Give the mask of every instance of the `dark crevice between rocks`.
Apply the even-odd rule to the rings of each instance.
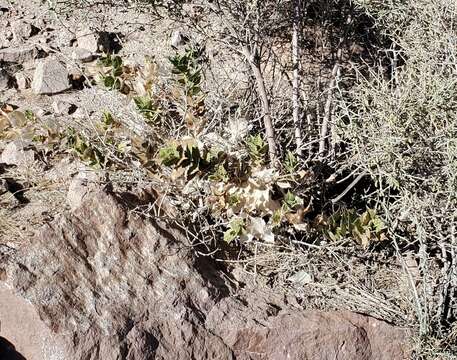
[[[30,202],[24,195],[26,188],[21,184],[11,178],[5,178],[6,183],[7,182],[8,186],[8,190],[19,202],[21,205],[27,204]]]
[[[223,269],[212,259],[208,257],[199,256],[195,258],[194,266],[197,271],[203,278],[207,282],[212,285],[212,289],[216,290],[212,294],[216,300],[221,300],[221,299],[229,296],[231,292],[231,288],[227,284],[227,282],[224,278],[225,269]]]
[[[27,360],[23,355],[16,351],[16,349],[14,345],[9,341],[3,337],[0,337],[0,359],[3,360]]]
[[[98,35],[100,35],[98,43],[99,47],[102,48],[104,52],[113,54],[117,53],[122,49],[121,40],[124,36],[120,33],[116,33],[103,31]]]

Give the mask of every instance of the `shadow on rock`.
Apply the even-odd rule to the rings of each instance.
[[[26,358],[18,352],[16,350],[13,344],[11,343],[6,339],[2,337],[0,337],[0,359],[3,360],[26,360]]]

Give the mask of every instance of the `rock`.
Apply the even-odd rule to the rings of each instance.
[[[7,181],[8,180],[2,179],[0,179],[0,195],[8,192],[9,190],[9,185]]]
[[[189,40],[189,38],[180,31],[178,30],[177,30],[173,32],[171,38],[171,46],[175,48],[179,48],[178,47],[186,44]]]
[[[33,303],[44,322],[57,334],[66,335],[66,360],[77,359],[178,359],[233,358],[231,350],[216,336],[206,330],[199,316],[208,312],[215,304],[210,292],[217,296],[217,290],[210,285],[206,286],[206,281],[194,268],[190,251],[182,251],[182,244],[176,241],[182,237],[177,231],[162,224],[154,224],[141,219],[128,216],[125,200],[118,200],[117,196],[103,190],[97,190],[86,195],[80,207],[74,210],[71,215],[59,217],[44,227],[22,255],[17,254],[19,261],[7,269],[7,279],[25,299]]]
[[[11,24],[14,40],[17,42],[21,42],[28,39],[39,32],[39,29],[38,29],[31,24],[21,19],[22,20],[17,20],[12,22]]]
[[[48,34],[45,33],[37,39],[38,43],[46,45],[47,44],[51,41],[48,35]]]
[[[52,102],[52,107],[54,111],[55,114],[60,115],[68,115],[70,114],[72,109],[76,108],[76,106],[75,105],[65,101],[59,100]]]
[[[58,30],[54,32],[54,36],[53,43],[58,47],[62,49],[64,49],[72,46],[76,41],[76,37],[73,31],[68,30],[70,29],[64,28],[59,28]]]
[[[25,72],[17,72],[15,75],[16,85],[17,83],[17,88],[20,90],[24,90],[29,87],[30,81],[28,77],[23,73]]]
[[[58,337],[52,332],[40,318],[34,307],[23,299],[15,295],[10,289],[5,286],[0,284],[0,306],[1,310],[0,337],[0,354],[5,355],[7,348],[10,358],[7,354],[5,360],[11,359],[44,360],[64,360],[63,348]],[[22,324],[21,331],[17,331],[17,324]]]
[[[0,0],[0,11],[4,12],[8,12],[10,9],[10,3],[9,5],[8,1],[4,0]]]
[[[76,66],[72,66],[71,64],[67,64],[67,70],[69,74],[70,78],[72,82],[77,83],[83,81],[84,81],[84,75],[80,67]]]
[[[14,209],[20,205],[21,203],[19,199],[13,194],[14,193],[7,192],[0,195],[0,208],[7,209]]]
[[[107,360],[226,359],[299,360],[303,359],[384,360],[409,358],[407,343],[407,331],[368,317],[348,312],[303,311],[289,304],[283,296],[272,290],[249,287],[231,297],[231,285],[207,258],[196,258],[190,250],[182,233],[159,219],[148,220],[129,213],[129,208],[156,201],[152,195],[141,200],[132,194],[117,194],[97,186],[76,184],[72,190],[78,199],[71,201],[73,210],[68,214],[63,214],[44,226],[25,246],[3,261],[4,283],[14,289],[16,296],[31,303],[43,322],[63,344],[59,349],[64,355],[59,360]],[[16,336],[24,330],[17,321],[9,320],[9,338]],[[6,310],[0,305],[0,319]],[[21,348],[24,354],[31,352],[26,348]]]
[[[86,195],[98,187],[99,178],[95,172],[91,171],[80,171],[76,177],[71,181],[67,195],[67,201],[72,211],[78,209],[81,205]]]
[[[87,117],[87,112],[82,108],[78,108],[72,113],[72,117],[75,119],[83,119]]]
[[[92,53],[96,53],[98,50],[100,38],[98,33],[95,31],[88,28],[85,28],[87,29],[79,30],[76,35],[77,40],[77,44],[79,48],[84,49]]]
[[[7,63],[14,63],[21,64],[32,60],[36,58],[38,54],[38,50],[33,46],[20,46],[16,47],[11,47],[3,49],[0,49],[0,61],[3,61]]]
[[[3,30],[5,31],[0,31],[0,48],[2,48],[9,47],[13,38],[13,35],[11,31],[9,30]],[[2,26],[1,22],[0,25],[1,26]]]
[[[117,34],[109,32],[99,32],[88,27],[80,30],[76,33],[77,44],[77,48],[84,49],[94,54],[98,52],[114,53],[120,50],[120,45],[118,41]]]
[[[36,113],[37,117],[39,118],[44,117],[48,115],[51,115],[51,112],[47,110],[43,109],[39,109]]]
[[[2,153],[0,158],[0,162],[8,165],[25,166],[30,165],[34,162],[35,158],[35,154],[33,150],[27,150],[28,144],[21,140],[16,140],[8,143],[5,147]]]
[[[74,60],[84,62],[88,62],[92,61],[94,57],[93,56],[92,52],[83,48],[74,48],[71,53],[71,58]]]
[[[252,359],[272,359],[276,360],[299,359],[315,360],[328,359],[379,360],[406,359],[409,352],[407,346],[401,344],[398,337],[403,338],[405,333],[400,329],[396,329],[384,322],[354,313],[341,311],[327,312],[311,311],[281,313],[269,319],[267,323],[257,324],[246,324],[246,326],[235,329],[227,327],[220,335],[224,342],[234,349],[236,355],[255,354],[263,354],[264,356],[252,356]],[[237,319],[235,323],[239,323],[241,319]]]
[[[31,87],[35,94],[54,94],[62,92],[69,89],[71,86],[69,81],[68,74],[66,67],[57,60],[52,58],[49,58],[39,63],[35,71]]]
[[[7,90],[9,87],[11,80],[9,75],[5,69],[1,68],[0,69],[0,90]]]

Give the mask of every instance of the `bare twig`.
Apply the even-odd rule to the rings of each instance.
[[[270,160],[273,165],[277,165],[277,148],[274,129],[271,116],[270,106],[270,102],[266,91],[264,78],[260,66],[260,56],[256,48],[252,52],[247,45],[243,47],[243,53],[250,65],[256,82],[256,86],[258,94],[261,98],[263,114],[263,121],[266,133],[269,150],[269,154]]]
[[[303,141],[301,132],[300,111],[299,86],[300,81],[299,66],[299,38],[301,31],[301,10],[301,0],[294,0],[293,30],[292,43],[292,50],[293,72],[293,92],[292,96],[293,110],[293,120],[295,131],[295,138],[297,151],[297,155],[302,156],[302,145]]]

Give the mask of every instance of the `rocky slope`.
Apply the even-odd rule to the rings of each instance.
[[[325,312],[309,310],[281,291],[255,282],[251,277],[241,278],[203,257],[196,257],[182,232],[159,218],[142,218],[131,211],[135,206],[156,201],[155,191],[123,192],[112,188],[110,181],[102,181],[84,166],[68,157],[51,159],[26,139],[0,140],[0,359],[56,360],[237,359],[355,359],[360,360],[405,359],[411,356],[407,329],[397,328],[379,320],[348,311]],[[144,14],[115,8],[103,13],[78,11],[68,14],[54,14],[40,1],[0,1],[0,83],[1,101],[23,112],[30,109],[45,123],[59,123],[67,126],[100,118],[104,110],[109,111],[135,131],[140,115],[131,108],[131,99],[96,87],[86,80],[85,68],[104,51],[119,51],[123,58],[138,63],[146,56],[154,56],[161,45],[161,57],[166,59],[170,46],[179,46],[179,33],[166,26],[151,32]]]

